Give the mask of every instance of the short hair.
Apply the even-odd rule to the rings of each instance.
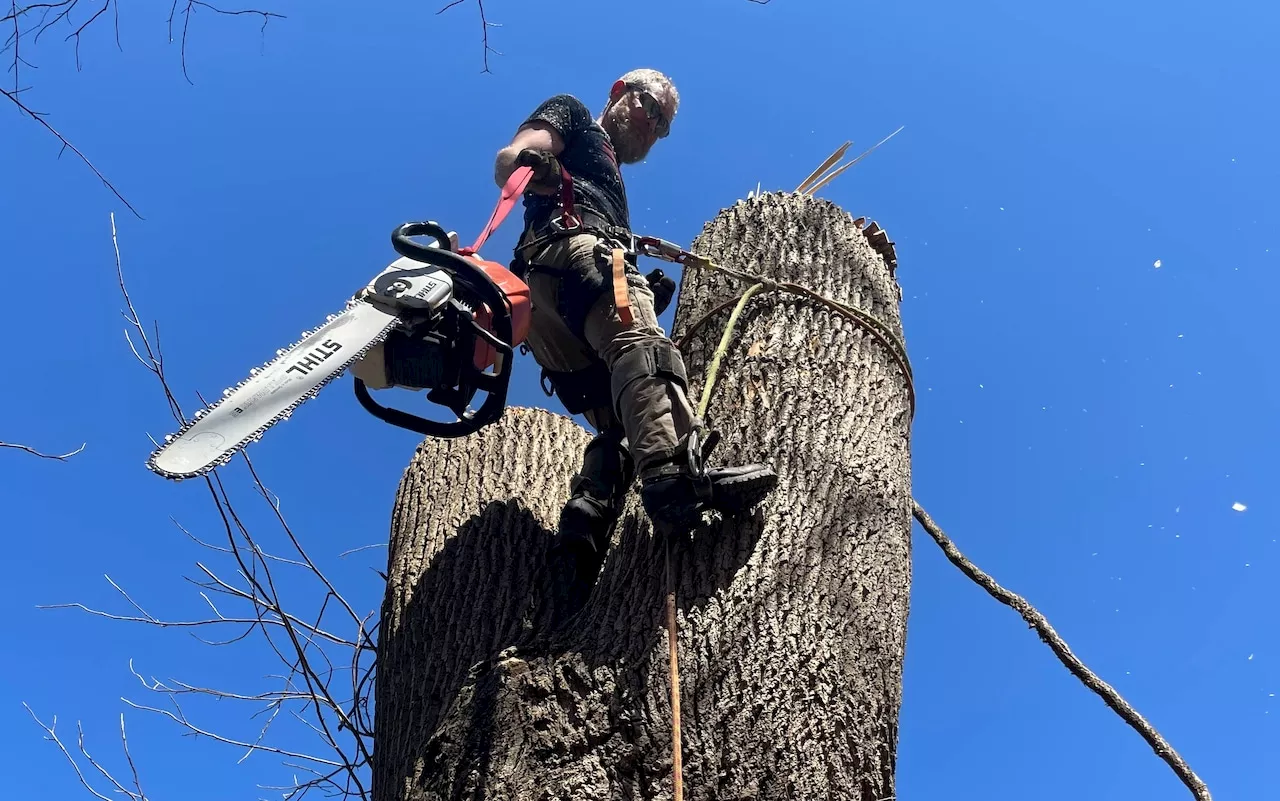
[[[679,93],[670,79],[660,71],[648,68],[640,68],[629,71],[618,79],[631,87],[644,89],[660,100],[664,94],[671,99],[673,117],[679,106]]]

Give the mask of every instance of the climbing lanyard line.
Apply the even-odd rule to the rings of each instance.
[[[1045,616],[1026,600],[1003,587],[964,556],[916,500],[912,497],[912,514],[953,564],[994,598],[1018,612],[1074,676],[1096,694],[1143,738],[1160,758],[1165,761],[1198,801],[1212,801],[1208,787],[1160,733],[1115,690],[1082,662],[1053,628]],[[900,340],[881,322],[868,314],[828,299],[799,285],[767,279],[724,267],[682,250],[682,263],[693,266],[703,266],[754,282],[744,293],[720,304],[697,320],[675,344],[679,347],[712,318],[730,306],[734,306],[706,371],[697,416],[705,417],[722,360],[728,350],[738,319],[751,298],[762,291],[784,290],[814,298],[862,326],[885,345],[903,370],[913,418],[915,409],[915,396],[910,365]],[[683,797],[680,754],[679,685],[676,639],[675,595],[668,548],[668,628],[671,688],[673,708],[673,759],[676,801]]]
[[[887,349],[901,370],[905,379],[911,413],[914,418],[916,402],[912,370],[903,344],[898,336],[884,323],[869,313],[826,297],[808,288],[792,282],[782,282],[723,266],[711,260],[685,252],[681,261],[685,266],[703,267],[754,283],[743,294],[721,303],[696,320],[674,343],[680,348],[708,322],[731,305],[736,304],[715,352],[708,373],[698,414],[704,415],[710,396],[710,388],[718,373],[720,362],[727,351],[732,338],[732,332],[743,309],[753,296],[762,291],[782,291],[812,299],[845,317],[866,331]]]
[[[683,787],[681,746],[677,616],[674,578],[671,568],[671,546],[669,537],[666,554],[667,594],[667,619],[669,654],[669,675],[672,710],[672,730],[674,801],[683,801]],[[719,343],[707,372],[700,401],[697,410],[697,416],[703,419],[710,401],[712,388],[722,360],[731,341],[733,328],[744,307],[753,295],[765,287],[761,284],[756,284],[746,291],[738,301]]]
[[[672,718],[673,801],[683,801],[682,751],[680,721],[680,703],[677,634],[677,616],[674,577],[671,565],[672,538],[668,537],[666,551],[666,572],[668,592],[666,597],[669,656],[669,672]]]

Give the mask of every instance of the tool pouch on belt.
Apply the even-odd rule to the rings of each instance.
[[[661,315],[669,305],[674,296],[676,288],[674,280],[669,277],[659,268],[653,268],[645,277],[654,295],[654,303],[655,315]]]

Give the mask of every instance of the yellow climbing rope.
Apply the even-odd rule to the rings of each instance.
[[[766,287],[765,282],[758,282],[749,288],[739,299],[730,316],[707,370],[700,400],[696,413],[699,418],[704,418],[710,401],[712,388],[717,377],[720,365],[732,339],[734,329],[743,310],[752,297]]]
[[[693,323],[675,342],[678,348],[688,341],[696,331],[731,304],[735,304],[708,368],[697,413],[699,417],[704,416],[709,405],[712,387],[718,374],[720,364],[727,351],[740,315],[751,298],[762,291],[783,291],[813,300],[841,315],[866,331],[886,348],[903,373],[912,417],[915,411],[915,397],[913,374],[904,344],[889,326],[869,313],[826,297],[804,286],[790,282],[779,281],[723,266],[709,259],[685,251],[682,263],[687,267],[702,267],[753,283],[742,295],[724,302],[713,308]]]

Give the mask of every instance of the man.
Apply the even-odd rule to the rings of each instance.
[[[573,96],[560,94],[545,101],[522,123],[510,144],[497,154],[494,179],[501,187],[519,165],[534,168],[525,196],[524,228],[512,267],[529,285],[533,309],[527,343],[552,387],[570,413],[584,415],[598,434],[587,447],[558,526],[562,544],[574,551],[601,554],[634,476],[639,475],[643,506],[653,522],[675,526],[690,524],[707,507],[736,512],[760,500],[776,483],[776,474],[765,464],[702,469],[703,427],[687,396],[687,373],[680,353],[658,325],[654,290],[636,268],[632,254],[625,263],[626,302],[618,304],[611,262],[617,248],[631,250],[629,208],[619,165],[641,162],[658,139],[667,137],[680,99],[671,81],[657,70],[641,69],[626,73],[612,85],[603,113],[594,120],[586,106]],[[572,206],[583,227],[566,229],[562,221],[562,170],[570,176]],[[666,300],[675,288],[668,278]]]

